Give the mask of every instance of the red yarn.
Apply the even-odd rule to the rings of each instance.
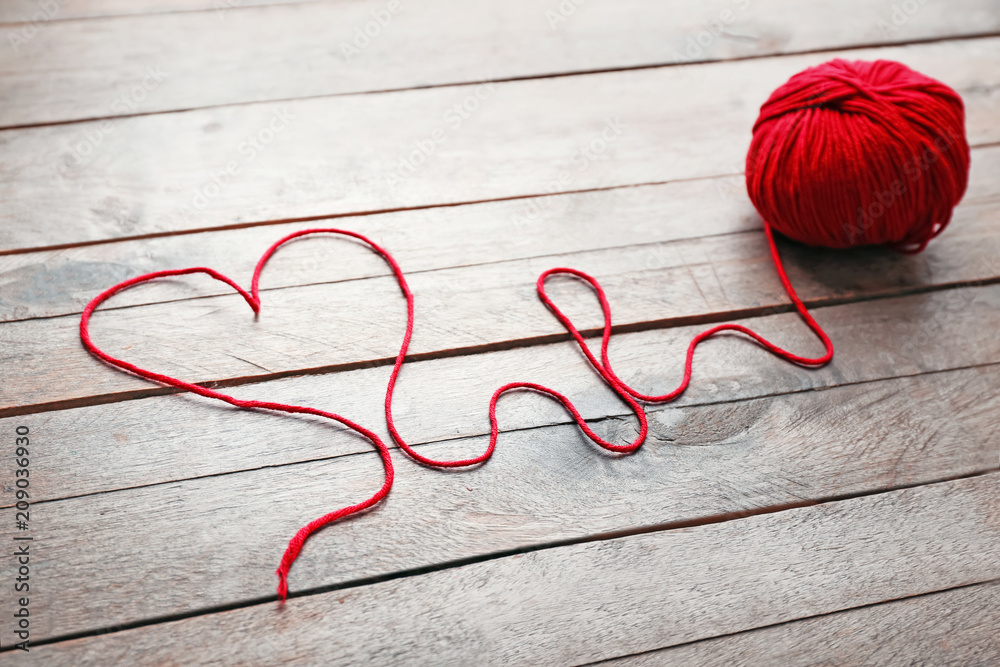
[[[110,364],[144,378],[190,391],[199,395],[220,400],[241,408],[260,408],[291,413],[309,414],[334,420],[358,432],[370,440],[380,454],[385,472],[385,480],[380,489],[367,500],[321,516],[300,529],[290,541],[276,572],[279,578],[278,596],[283,602],[287,596],[287,574],[305,542],[312,533],[331,522],[375,505],[387,495],[392,485],[394,473],[389,450],[377,434],[340,415],[308,407],[256,400],[242,400],[208,388],[144,369],[105,353],[92,342],[89,332],[90,316],[101,303],[121,291],[137,284],[158,278],[198,273],[203,273],[230,286],[240,294],[256,314],[260,312],[259,280],[263,267],[278,248],[290,240],[310,234],[329,233],[344,235],[362,241],[383,258],[391,268],[407,302],[407,320],[404,338],[395,362],[386,391],[385,411],[388,428],[395,442],[413,459],[425,465],[444,468],[473,466],[489,459],[494,451],[499,433],[495,407],[501,395],[511,390],[530,390],[550,396],[561,403],[586,435],[599,446],[616,453],[632,453],[642,445],[648,432],[646,413],[637,401],[656,403],[671,401],[687,388],[691,377],[693,354],[698,343],[717,332],[729,330],[744,333],[773,353],[794,363],[817,367],[826,364],[833,356],[832,343],[809,313],[790,285],[779,259],[769,226],[764,226],[781,282],[801,315],[824,344],[826,354],[817,358],[802,357],[783,350],[746,327],[734,324],[717,325],[697,335],[689,345],[682,380],[674,391],[658,396],[642,394],[624,383],[612,370],[608,356],[608,347],[612,327],[610,306],[599,282],[584,272],[568,268],[554,268],[542,273],[537,282],[539,297],[569,332],[600,376],[631,408],[639,420],[640,430],[635,440],[623,446],[604,440],[592,430],[570,400],[558,391],[534,383],[518,382],[505,384],[494,392],[489,405],[490,439],[486,450],[476,457],[448,461],[434,460],[420,454],[402,439],[392,418],[391,405],[396,381],[405,359],[414,326],[414,299],[399,265],[387,251],[360,234],[340,229],[308,229],[288,235],[268,248],[256,265],[249,294],[233,280],[212,269],[204,267],[157,271],[126,280],[102,292],[84,308],[80,323],[80,335],[84,346],[92,354]],[[545,280],[556,273],[572,276],[587,282],[597,294],[604,317],[600,361],[592,354],[579,331],[545,293]]]
[[[787,278],[775,246],[772,226],[787,236],[810,244],[838,247],[888,243],[905,252],[918,252],[945,227],[968,182],[969,150],[965,138],[962,100],[948,87],[896,63],[881,61],[870,63],[835,60],[795,75],[763,104],[747,159],[746,182],[751,199],[764,220],[764,229],[779,279],[799,314],[824,345],[825,354],[812,359],[783,350],[746,327],[735,324],[721,324],[696,335],[688,346],[682,379],[674,390],[660,395],[643,394],[623,382],[613,370],[607,353],[612,327],[610,305],[598,281],[582,271],[560,267],[544,272],[537,281],[538,296],[567,330],[598,374],[631,408],[641,424],[636,439],[622,446],[598,437],[568,398],[552,389],[531,382],[507,383],[495,391],[489,403],[490,441],[482,455],[458,460],[436,460],[423,456],[403,440],[392,418],[393,392],[410,343],[414,322],[414,297],[397,262],[387,251],[358,233],[336,229],[308,229],[288,235],[269,247],[255,266],[250,294],[226,276],[204,267],[153,272],[127,280],[99,294],[83,310],[79,331],[86,350],[106,362],[142,377],[244,408],[255,408],[314,415],[337,421],[367,437],[379,452],[385,471],[384,483],[369,499],[317,518],[299,530],[290,541],[277,570],[279,600],[286,600],[288,572],[309,535],[327,524],[375,505],[389,493],[394,475],[389,449],[378,435],[340,415],[303,406],[239,399],[210,389],[147,370],[108,355],[92,343],[88,329],[91,314],[102,302],[128,287],[161,277],[203,273],[234,288],[257,314],[261,307],[258,285],[263,266],[280,246],[295,238],[324,232],[343,235],[362,241],[383,258],[391,268],[407,303],[407,326],[386,390],[385,415],[391,437],[406,454],[424,465],[445,468],[474,466],[491,458],[499,433],[495,407],[501,395],[512,390],[532,390],[559,401],[590,440],[609,451],[628,454],[642,446],[648,430],[646,413],[639,402],[663,404],[681,395],[690,383],[695,346],[719,331],[742,332],[776,356],[806,367],[821,367],[833,358],[833,344],[798,297]],[[599,360],[591,351],[579,331],[545,293],[546,278],[560,273],[585,281],[597,294],[604,318]]]
[[[955,90],[900,63],[881,60],[871,62],[836,59],[796,74],[778,88],[761,108],[746,161],[746,180],[749,196],[762,217],[785,236],[808,244],[838,248],[887,243],[904,252],[919,252],[948,225],[953,209],[966,190],[970,158],[964,127],[964,105]]]

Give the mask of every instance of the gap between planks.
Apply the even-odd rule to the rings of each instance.
[[[934,5],[923,8],[890,34],[876,28],[884,10],[856,0],[848,8],[823,5],[805,10],[790,0],[758,0],[751,6],[735,8],[728,2],[701,3],[696,9],[681,2],[655,4],[626,0],[615,7],[587,6],[557,31],[546,27],[545,9],[527,0],[513,0],[501,8],[486,2],[441,2],[401,11],[363,54],[347,63],[335,45],[339,38],[350,42],[352,28],[372,19],[366,9],[384,11],[384,2],[248,7],[211,16],[187,13],[156,17],[122,16],[84,24],[56,22],[41,27],[45,32],[20,48],[20,73],[41,83],[14,79],[11,85],[19,97],[4,114],[6,126],[35,126],[73,114],[89,119],[126,117],[107,114],[107,100],[114,96],[94,79],[117,81],[125,89],[146,74],[124,66],[158,54],[173,70],[143,103],[149,113],[207,109],[259,101],[290,101],[389,90],[404,91],[480,78],[487,67],[493,79],[510,81],[587,72],[626,71],[630,68],[670,66],[680,60],[699,62],[803,52],[817,53],[861,43],[874,46],[986,35],[1000,27],[988,0],[965,0],[946,9]],[[740,32],[747,40],[713,39],[694,59],[682,56],[686,41],[725,9],[734,15],[726,37]],[[208,51],[198,61],[163,35],[205,32],[208,22],[223,55]],[[273,56],[261,59],[245,36],[267,29]],[[219,78],[214,71],[230,72],[235,61],[269,85],[261,85],[240,76]],[[54,101],[45,82],[57,71],[65,96]],[[310,53],[308,76],[293,60],[304,49]],[[428,49],[426,44],[447,41],[448,49]],[[854,18],[847,30],[840,20],[847,13]]]
[[[696,664],[702,667],[761,664],[779,664],[785,667],[815,665],[816,656],[836,656],[837,664],[891,665],[904,664],[1000,664],[1000,645],[996,642],[993,628],[1000,624],[1000,579],[987,581],[835,611],[641,653],[583,664],[578,667],[661,667]]]
[[[271,226],[279,227],[277,237],[281,234],[280,226],[307,222],[336,221],[348,218],[358,218],[498,203],[595,193],[662,185],[667,185],[690,182],[709,181],[743,174],[717,174],[708,176],[699,176],[688,178],[676,178],[665,181],[644,182],[564,191],[557,193],[530,193],[485,199],[395,208],[384,208],[333,214],[325,214],[294,218],[264,220],[201,228],[184,229],[137,235],[24,248],[0,249],[0,257],[7,255],[18,255],[107,245],[128,242],[249,229]],[[988,148],[1000,146],[1000,142],[976,144],[969,148]]]
[[[651,442],[633,456],[608,460],[588,447],[574,426],[552,426],[545,432],[509,433],[489,465],[454,476],[426,469],[397,456],[398,479],[395,491],[369,518],[342,522],[333,536],[314,538],[297,562],[292,591],[311,590],[378,575],[566,539],[615,534],[625,529],[736,513],[997,470],[997,437],[991,426],[998,398],[995,369],[970,369],[724,405],[667,408],[651,413]],[[37,603],[67,631],[85,629],[98,609],[106,624],[181,611],[197,600],[203,607],[256,597],[273,590],[272,562],[291,529],[307,518],[370,492],[378,460],[371,456],[243,474],[40,505],[40,524],[48,529],[42,563],[57,598],[43,593]],[[431,456],[452,456],[472,446],[482,448],[482,436],[473,442],[435,444]],[[196,442],[184,441],[187,452],[172,463],[189,469],[200,450]],[[559,498],[560,514],[551,514],[552,498],[538,496],[538,478]],[[869,373],[881,354],[872,349],[858,364]],[[632,429],[630,422],[609,420],[615,438]],[[209,535],[196,528],[206,523],[216,527]],[[156,456],[172,462],[171,452],[157,451]],[[127,539],[116,539],[123,526],[129,526]],[[75,472],[89,476],[84,460]],[[187,423],[205,424],[191,413]],[[414,515],[416,504],[429,511]]]
[[[325,457],[371,451],[366,440],[335,438],[311,425],[304,433],[290,426],[312,422],[259,411],[237,411],[188,394],[122,403],[113,409],[98,405],[54,412],[36,419],[10,418],[3,420],[11,427],[25,421],[57,441],[72,440],[74,452],[58,448],[36,464],[35,500],[201,476],[238,468],[251,469],[313,460],[322,441]],[[682,398],[653,412],[725,403],[925,374],[1000,362],[1000,348],[989,332],[997,328],[999,291],[981,288],[833,308],[824,318],[831,337],[845,340],[831,365],[808,371],[780,364],[753,344],[728,345],[720,340],[704,344],[716,353],[699,357],[698,377]],[[411,365],[400,378],[395,413],[411,444],[468,440],[486,435],[482,412],[496,384],[514,377],[556,387],[572,397],[585,419],[611,423],[629,411],[608,387],[598,381],[573,346],[549,345],[528,351],[516,350]],[[371,427],[390,443],[381,406],[387,371],[375,369],[324,377],[306,376],[268,383],[268,395],[275,401],[337,406],[337,411]],[[631,333],[614,340],[613,356],[620,368],[643,368],[637,376],[630,372],[627,379],[644,391],[663,390],[662,379],[677,374],[676,364],[696,329]],[[500,411],[504,433],[567,421],[560,406],[524,395],[505,398]],[[779,339],[795,350],[813,338],[796,315],[786,314],[746,323],[766,336]],[[112,472],[101,465],[101,453],[111,446],[129,464],[127,469]],[[202,428],[185,436],[183,446],[163,447],[193,421]],[[953,301],[962,306],[954,315],[937,322],[924,316],[955,309]],[[413,390],[429,384],[438,388],[434,393]],[[247,399],[260,390],[234,392]],[[183,473],[170,467],[183,464]],[[894,341],[872,345],[867,341]]]
[[[723,173],[687,178],[674,178],[669,180],[643,182],[579,189],[569,189],[554,193],[530,193],[485,199],[422,205],[407,207],[374,209],[352,212],[316,215],[296,218],[272,219],[209,227],[184,229],[61,244],[49,244],[42,246],[5,249],[0,249],[0,257],[11,255],[21,255],[90,247],[156,239],[267,227],[276,227],[276,237],[283,233],[281,226],[309,222],[336,221],[348,218],[360,218],[401,213],[463,207],[526,200],[547,200],[552,197],[559,197],[692,182],[707,181],[743,176],[743,172],[733,173]],[[973,151],[998,147],[1000,142],[992,141],[969,144]],[[481,262],[469,265],[455,265],[453,267],[483,265],[492,262]],[[262,293],[270,288],[261,288]],[[323,283],[303,283],[308,284],[327,284]],[[622,246],[607,246],[611,248]]]
[[[567,171],[576,190],[734,172],[745,158],[744,143],[761,102],[772,88],[796,71],[822,59],[813,55],[640,71],[499,84],[471,121],[449,135],[417,172],[394,185],[386,180],[413,141],[441,125],[440,110],[449,108],[455,93],[431,90],[376,97],[343,97],[336,104],[305,100],[288,106],[296,121],[268,148],[267,159],[254,164],[255,178],[232,178],[224,198],[215,198],[196,211],[188,200],[208,180],[217,160],[235,152],[235,146],[281,105],[148,117],[123,122],[104,141],[88,168],[57,173],[78,130],[55,128],[8,133],[10,186],[18,192],[5,212],[12,225],[3,236],[4,248],[32,247],[225,225],[487,200],[545,192],[545,184],[570,167],[574,151],[603,127],[603,119],[619,116],[628,127],[585,172]],[[969,140],[974,144],[997,142],[989,92],[996,73],[981,64],[995,57],[997,38],[856,51],[860,56],[894,58],[948,81],[966,97]],[[133,148],[158,159],[139,171],[126,169],[110,157]],[[653,104],[650,90],[665,98],[687,91],[687,105]],[[39,181],[51,182],[54,173],[62,190],[59,198],[36,187]],[[50,222],[76,215],[78,223],[69,231]],[[321,131],[332,124],[353,130],[333,137]],[[179,135],[197,137],[197,143],[165,141]],[[488,158],[465,164],[471,149]],[[651,146],[671,147],[671,151],[654,151]],[[718,95],[728,87],[728,101]]]
[[[798,50],[791,52],[758,54],[732,57],[721,60],[696,60],[681,62],[661,62],[632,66],[599,68],[553,73],[491,78],[489,83],[496,84],[663,69],[673,67],[711,65],[719,63],[740,62],[791,56],[800,56],[881,48],[915,46],[953,41],[987,39],[1000,37],[1000,31],[984,32],[942,36],[894,42],[866,42],[851,45]],[[217,104],[132,113],[0,126],[0,132],[110,121],[260,105],[374,95],[394,94],[416,91],[472,87],[483,85],[480,79],[454,82],[336,93],[330,93]],[[205,229],[214,230],[232,229],[258,225],[308,221],[350,215],[364,215],[420,209],[428,206],[376,209],[358,212],[252,222],[241,225],[219,226]],[[475,203],[540,196],[543,192],[509,197],[440,204],[435,206],[454,206]],[[145,235],[126,238],[154,238],[159,235]],[[53,249],[72,246],[52,245],[44,248]],[[595,189],[581,189],[564,192],[587,192]],[[28,250],[15,250],[22,253]],[[646,184],[667,182],[659,181]],[[0,254],[9,254],[3,250]]]
[[[544,233],[539,249],[521,240],[505,252],[503,262],[412,273],[409,280],[417,295],[418,322],[410,360],[441,358],[568,339],[565,333],[538,302],[533,286],[539,271],[560,262],[598,275],[612,300],[618,333],[788,310],[787,299],[776,280],[763,237],[745,200],[709,196],[710,184],[668,187],[685,196],[670,206],[685,209],[691,201],[702,201],[695,227],[686,215],[660,223],[649,221],[649,208],[662,210],[660,187],[584,197],[564,197],[552,207],[553,231]],[[331,262],[347,263],[347,276],[385,271],[378,257],[328,235],[290,245],[274,259],[275,283],[315,282],[313,286],[284,291],[274,305],[265,305],[264,319],[250,320],[238,297],[224,295],[166,303],[162,295],[199,294],[185,281],[158,281],[121,298],[124,303],[163,302],[95,314],[97,341],[104,346],[132,348],[125,358],[197,382],[231,381],[240,384],[306,373],[324,373],[385,364],[395,356],[398,339],[383,323],[403,316],[394,280],[376,275],[368,282],[321,283]],[[818,250],[780,241],[783,261],[801,298],[810,306],[989,282],[1000,276],[1000,237],[993,224],[997,203],[991,165],[1000,161],[1000,150],[978,151],[967,200],[957,209],[950,233],[919,256],[904,257],[879,249],[858,249],[849,253]],[[76,341],[78,322],[76,316],[5,323],[0,332],[8,353],[18,355],[9,380],[23,377],[20,402],[2,390],[4,409],[34,410],[76,405],[75,400],[109,401],[114,397],[154,395],[163,389],[107,369],[76,346],[52,352],[38,343],[48,339]],[[256,261],[252,254],[221,251],[233,232],[210,237],[211,244],[153,243],[154,259],[128,260],[142,254],[127,246],[111,248],[96,260],[76,254],[8,270],[6,304],[11,312],[58,312],[73,309],[91,294],[39,289],[39,279],[61,274],[63,284],[82,274],[100,273],[109,282],[170,264],[190,252],[196,260],[237,276]],[[502,237],[505,206],[487,205],[471,221],[486,236],[449,242],[449,233],[417,244],[404,233],[384,231],[398,226],[391,216],[361,229],[378,237],[387,235],[406,265],[418,269],[489,257],[490,240]],[[549,293],[581,327],[593,333],[594,309],[588,292],[553,279]],[[199,369],[195,376],[160,350],[172,340],[162,321],[186,322],[185,336],[198,345],[182,357]],[[656,241],[603,250],[602,216],[613,210],[620,212],[620,240]],[[80,381],[64,391],[44,388],[29,367],[56,367]],[[204,337],[221,326],[248,333],[245,343],[225,342],[221,363],[216,340]],[[289,340],[284,335],[307,327],[328,332],[323,338]],[[564,228],[579,228],[565,255],[556,256]],[[594,215],[576,224],[567,212],[586,203]],[[684,239],[691,229],[707,232],[744,231],[742,236],[722,234]],[[374,333],[361,342],[354,331],[342,334],[346,323]],[[464,212],[443,217],[449,227],[470,219]],[[239,245],[254,245],[264,234],[241,234]],[[135,340],[139,329],[151,340]],[[350,304],[369,303],[362,312]]]
[[[769,315],[796,312],[792,304],[778,304],[768,306],[636,322],[612,326],[612,335],[669,329],[739,320]],[[188,393],[179,388],[159,386],[145,389],[91,395],[84,397],[0,408],[0,419],[90,406],[104,405],[153,397]],[[307,375],[323,375],[390,366],[395,362],[395,355],[379,358],[313,367],[303,367],[277,372],[241,376],[193,383],[212,389],[239,387]],[[409,354],[405,357],[406,363],[414,363],[461,357],[568,342],[573,340],[568,333],[539,336]],[[988,278],[915,287],[877,294],[802,300],[810,311],[838,306],[946,291],[966,287],[992,286],[1000,283],[1000,275]],[[589,339],[600,338],[603,332],[601,328],[579,329],[582,336]],[[122,372],[111,367],[110,372]]]
[[[296,460],[253,467],[236,468],[229,470],[192,476],[171,478],[158,481],[60,496],[44,497],[31,503],[36,505],[168,485],[186,481],[208,479],[289,466],[328,462],[349,457],[371,456],[373,452],[358,450],[322,457]],[[812,387],[702,402],[688,402],[683,406],[718,407],[771,398],[788,397],[796,394],[878,383],[894,380],[926,377],[963,370],[983,369],[1000,365],[999,361],[913,373],[843,382],[835,385]],[[571,426],[576,423],[567,417],[564,421],[547,421],[538,424],[501,428],[500,434],[522,433],[547,429],[554,426]],[[616,423],[633,416],[627,412],[617,412],[598,417],[586,418],[585,422],[591,426]],[[477,435],[458,435],[411,443],[415,449],[439,444],[469,440]],[[834,496],[813,502],[793,503],[762,508],[762,513],[857,496],[862,494]],[[887,490],[895,490],[917,486],[923,483],[934,483],[975,476],[990,471],[984,470],[978,472],[939,478],[925,482],[895,486]],[[713,523],[754,514],[756,512],[734,512],[705,519],[704,523]],[[678,522],[673,528],[699,525],[698,520],[687,522]],[[665,408],[657,406],[651,408],[647,407],[647,415],[653,415]],[[405,456],[396,444],[387,441],[389,449]],[[4,504],[0,500],[0,510],[10,509],[14,504]]]
[[[704,181],[648,186],[627,186],[628,191],[602,191],[598,194],[554,195],[551,201],[539,205],[544,214],[529,244],[523,239],[497,244],[509,231],[503,221],[515,210],[503,203],[486,203],[459,211],[440,211],[432,215],[386,215],[355,219],[347,226],[376,240],[391,250],[409,277],[436,271],[484,267],[509,262],[551,258],[553,262],[574,263],[575,254],[599,250],[628,252],[647,247],[653,252],[674,250],[684,256],[692,245],[739,234],[756,244],[761,234],[759,218],[742,193],[742,183],[732,176]],[[249,228],[236,232],[211,232],[198,238],[182,233],[152,242],[128,242],[72,251],[38,251],[29,256],[0,258],[0,279],[7,295],[0,297],[0,319],[9,323],[79,314],[91,297],[111,284],[131,276],[188,263],[212,267],[225,274],[238,277],[250,274],[256,261],[255,252],[273,243],[279,230]],[[286,245],[270,264],[262,292],[268,293],[289,288],[340,284],[390,275],[383,261],[367,250],[355,253],[356,243],[327,234]],[[1000,150],[974,150],[969,188],[946,237],[921,255],[921,260],[939,264],[940,244],[969,243],[977,208],[987,208],[1000,193],[992,175],[1000,166]],[[223,295],[212,283],[177,294],[173,281],[160,281],[124,292],[100,309],[105,312],[141,305],[172,303]],[[615,215],[615,243],[609,243],[603,234],[604,218]],[[283,233],[303,230],[316,225],[298,224],[280,229]],[[51,284],[73,284],[69,289],[45,289]],[[418,243],[407,229],[421,227]],[[650,225],[649,215],[659,216],[664,222]],[[336,277],[331,278],[326,266],[336,264]],[[588,211],[584,219],[573,213],[580,210]]]
[[[452,560],[375,576],[359,578],[346,582],[289,592],[287,600],[291,600],[342,591],[469,566],[526,554],[597,542],[714,525],[755,517],[759,517],[797,509],[864,498],[940,484],[961,481],[998,473],[999,469],[947,477],[851,494],[836,495],[805,501],[705,517],[698,519],[672,522],[596,534],[576,539],[561,540]],[[277,595],[268,595],[215,606],[199,608],[187,612],[151,617],[140,620],[55,636],[32,642],[34,646],[49,645],[82,638],[93,637],[241,609],[250,608],[277,602]],[[843,610],[826,613],[744,631],[749,632],[829,615]],[[886,600],[856,607],[861,608],[880,605],[892,600]],[[9,648],[0,648],[0,653],[14,650]],[[929,595],[940,591],[911,596]],[[602,660],[595,664],[611,662]],[[982,585],[977,583],[966,586]]]
[[[132,650],[149,657],[170,649],[163,640],[185,635],[186,659],[216,660],[222,652],[251,648],[267,632],[260,660],[272,662],[290,648],[347,662],[373,658],[388,647],[407,646],[406,660],[421,656],[443,663],[458,663],[475,653],[497,661],[584,662],[675,645],[817,615],[997,579],[997,561],[990,556],[1000,547],[1000,527],[997,523],[996,472],[987,475],[854,498],[687,529],[654,532],[531,552],[351,589],[347,594],[329,593],[301,597],[279,610],[261,604],[130,629],[109,628],[108,634],[52,644],[36,656],[50,666]],[[447,643],[421,641],[445,626],[449,629]],[[543,596],[526,592],[548,586],[553,588]],[[337,623],[316,625],[318,618],[337,618]],[[544,634],[530,631],[545,618]],[[437,600],[433,614],[426,614],[428,600]],[[372,624],[372,612],[378,612],[381,622]],[[572,618],[558,611],[573,608]]]

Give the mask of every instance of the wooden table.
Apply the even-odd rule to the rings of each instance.
[[[6,39],[0,60],[0,404],[2,523],[0,650],[13,650],[20,608],[29,608],[30,652],[0,652],[4,665],[485,664],[984,664],[1000,664],[1000,336],[1000,1],[806,2],[795,0],[640,1],[274,0],[10,0],[0,8]],[[792,281],[836,344],[834,363],[815,372],[789,365],[730,335],[699,347],[692,387],[678,402],[649,408],[650,436],[638,454],[613,457],[587,442],[557,403],[527,392],[501,399],[499,447],[487,465],[452,473],[421,467],[395,449],[396,487],[377,508],[315,534],[291,571],[289,603],[276,603],[274,570],[289,537],[308,520],[373,494],[383,477],[369,442],[324,420],[237,409],[117,371],[85,353],[77,334],[83,305],[115,282],[153,270],[209,265],[246,285],[260,252],[287,232],[332,225],[366,234],[396,254],[416,295],[416,331],[394,404],[400,430],[426,456],[445,458],[478,454],[488,441],[487,400],[508,381],[538,381],[568,394],[598,433],[624,443],[636,435],[635,417],[598,377],[534,293],[534,279],[548,267],[571,266],[594,274],[607,289],[615,318],[611,355],[618,373],[640,391],[666,391],[679,381],[685,344],[708,323],[739,320],[802,355],[820,350],[782,291],[740,172],[758,106],[792,73],[834,57],[899,60],[954,87],[965,99],[973,164],[969,189],[947,232],[916,257],[875,248],[839,253],[779,242]],[[386,436],[382,397],[403,329],[405,305],[384,262],[355,242],[325,236],[283,247],[264,271],[260,318],[226,287],[201,277],[161,280],[123,292],[93,316],[96,343],[129,362],[246,397],[296,403],[338,412]],[[588,335],[599,333],[600,311],[584,284],[553,278],[549,294]],[[31,593],[15,593],[19,550],[28,544]],[[18,529],[17,491],[27,488],[30,519]],[[16,437],[27,430],[28,462],[19,459]]]

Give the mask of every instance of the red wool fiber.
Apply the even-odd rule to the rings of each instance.
[[[158,278],[200,273],[231,286],[258,315],[262,305],[259,290],[260,274],[271,256],[285,243],[312,234],[339,234],[359,241],[381,256],[391,269],[407,304],[406,327],[385,394],[385,414],[388,430],[397,446],[418,463],[435,468],[469,467],[483,463],[492,456],[500,431],[495,409],[501,396],[508,391],[533,391],[559,402],[591,441],[608,451],[625,454],[638,450],[649,431],[643,404],[668,403],[682,394],[689,385],[696,345],[717,332],[740,332],[778,357],[807,368],[819,368],[833,359],[833,344],[793,290],[779,258],[771,228],[802,242],[837,247],[886,242],[905,252],[918,252],[947,225],[952,209],[964,191],[969,163],[968,146],[964,138],[962,102],[954,91],[899,64],[882,61],[867,63],[835,60],[796,75],[774,93],[762,108],[747,160],[747,185],[752,201],[764,219],[764,230],[778,277],[800,316],[822,342],[826,352],[818,357],[803,357],[783,349],[746,327],[730,323],[713,326],[694,337],[688,347],[681,381],[673,390],[657,395],[640,393],[614,372],[607,352],[612,329],[611,308],[599,281],[580,270],[556,267],[541,274],[537,282],[538,296],[572,337],[596,373],[634,412],[640,425],[637,437],[629,444],[611,443],[594,432],[568,398],[552,388],[526,382],[511,382],[496,389],[488,406],[491,439],[482,454],[459,460],[433,460],[422,455],[404,440],[392,418],[394,387],[405,360],[414,326],[414,297],[398,263],[388,251],[356,232],[331,228],[309,229],[289,234],[266,250],[256,265],[249,292],[229,278],[208,267],[156,271],[121,282],[98,295],[83,310],[80,325],[81,342],[88,351],[105,362],[135,375],[246,409],[260,409],[319,416],[339,422],[369,439],[381,458],[385,472],[383,484],[370,498],[312,520],[293,536],[277,568],[279,601],[288,597],[288,572],[309,536],[327,524],[376,505],[391,491],[394,473],[389,447],[377,434],[341,415],[309,407],[240,398],[139,367],[105,353],[93,343],[89,331],[90,316],[101,303],[126,288]],[[546,280],[557,274],[586,282],[597,296],[604,320],[599,357],[591,351],[580,332],[545,293]]]
[[[904,252],[919,252],[948,225],[953,209],[966,190],[970,158],[964,127],[964,104],[952,88],[896,62],[880,60],[872,62],[835,59],[794,75],[767,99],[755,124],[745,172],[748,195],[765,221],[785,236],[812,245],[841,248],[884,243]]]

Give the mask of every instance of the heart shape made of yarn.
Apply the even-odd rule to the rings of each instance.
[[[204,386],[145,369],[104,352],[92,340],[89,331],[90,318],[99,305],[125,289],[160,278],[202,273],[233,288],[246,302],[257,316],[261,308],[259,285],[262,269],[280,246],[296,238],[316,234],[336,234],[359,240],[381,256],[390,267],[407,302],[407,324],[402,343],[387,387],[385,409],[388,428],[393,439],[411,458],[430,467],[451,468],[477,465],[491,458],[499,433],[495,407],[501,395],[512,390],[529,390],[548,395],[563,404],[587,436],[601,447],[616,453],[631,453],[641,446],[648,429],[645,412],[633,396],[634,392],[615,376],[606,357],[611,331],[610,307],[603,290],[595,279],[575,269],[557,268],[545,272],[539,277],[537,285],[540,298],[572,335],[597,371],[633,409],[640,422],[639,434],[631,444],[619,445],[604,440],[593,431],[569,399],[560,393],[535,383],[519,382],[505,384],[493,394],[489,408],[491,433],[489,445],[481,455],[466,459],[443,461],[427,458],[408,445],[398,432],[392,419],[391,404],[395,383],[407,352],[413,329],[414,299],[399,265],[389,252],[361,234],[336,228],[304,229],[288,235],[268,248],[256,263],[249,293],[232,279],[207,266],[155,271],[126,280],[104,291],[89,302],[81,314],[80,337],[87,351],[104,362],[138,376],[247,409],[264,409],[296,414],[305,414],[331,419],[355,431],[371,441],[381,458],[385,472],[384,482],[377,492],[366,500],[321,516],[301,528],[290,541],[276,572],[279,578],[278,597],[282,601],[286,600],[288,571],[311,534],[329,523],[376,505],[389,493],[393,483],[394,471],[388,445],[375,433],[342,415],[310,407],[266,401],[240,399]],[[604,317],[601,361],[594,357],[578,330],[545,293],[545,280],[553,274],[567,274],[587,282],[598,295]]]
[[[364,510],[378,503],[388,494],[393,482],[394,472],[388,447],[376,433],[353,421],[338,414],[310,407],[266,401],[240,399],[209,388],[145,369],[104,352],[92,341],[89,331],[90,317],[99,305],[116,294],[133,286],[160,278],[202,273],[234,289],[247,303],[256,315],[260,313],[261,303],[259,292],[260,275],[268,260],[281,245],[295,238],[322,232],[335,233],[358,239],[369,246],[389,263],[405,293],[409,292],[399,266],[386,251],[362,235],[347,230],[331,229],[303,230],[286,236],[267,249],[258,261],[253,274],[250,293],[228,277],[211,268],[201,267],[155,271],[126,280],[104,291],[88,303],[81,316],[80,334],[84,347],[92,354],[107,363],[141,377],[225,402],[240,408],[260,408],[295,414],[307,414],[334,420],[355,431],[371,441],[381,457],[385,472],[384,483],[375,494],[363,502],[343,508],[320,517],[305,526],[292,538],[277,571],[279,578],[278,596],[283,600],[287,597],[287,573],[309,535],[319,528],[342,517]],[[399,355],[404,356],[409,339],[408,335]]]
[[[264,409],[296,414],[305,414],[331,419],[355,431],[371,441],[381,457],[385,473],[383,484],[370,498],[319,517],[302,527],[290,540],[277,570],[279,601],[285,602],[288,592],[288,572],[309,536],[329,523],[376,505],[388,494],[393,484],[394,470],[388,446],[376,433],[341,415],[316,408],[265,401],[239,399],[203,386],[151,371],[112,356],[94,345],[89,332],[90,317],[99,305],[121,291],[158,278],[202,273],[233,288],[248,304],[256,316],[260,311],[259,279],[264,266],[280,246],[294,239],[313,234],[337,234],[361,241],[382,257],[390,267],[407,302],[407,321],[404,336],[387,385],[385,404],[385,414],[388,430],[393,440],[409,457],[426,466],[438,468],[468,467],[483,463],[493,455],[499,434],[496,410],[498,399],[509,391],[527,390],[545,395],[561,403],[587,437],[598,446],[616,454],[630,454],[642,446],[648,431],[647,415],[640,403],[666,403],[681,395],[690,383],[694,351],[701,341],[721,331],[735,331],[746,335],[772,353],[795,364],[817,369],[829,362],[834,352],[831,341],[800,300],[789,282],[779,258],[770,226],[765,221],[764,228],[779,278],[801,317],[825,345],[825,354],[816,358],[798,356],[772,343],[747,327],[731,323],[716,325],[696,335],[688,346],[682,380],[674,390],[661,395],[642,394],[625,383],[613,372],[608,354],[612,325],[610,306],[603,288],[595,278],[579,270],[561,267],[547,270],[539,276],[536,286],[539,297],[576,342],[585,357],[602,379],[631,409],[639,421],[638,435],[631,443],[620,445],[605,440],[592,430],[572,402],[560,392],[535,383],[515,382],[504,384],[495,391],[489,403],[490,439],[485,451],[478,456],[456,460],[436,460],[423,456],[407,443],[398,432],[392,417],[392,399],[396,381],[406,357],[414,326],[414,298],[398,263],[389,252],[359,233],[335,228],[306,229],[287,235],[270,246],[263,254],[255,267],[249,292],[227,276],[207,267],[155,271],[126,280],[104,291],[87,304],[81,316],[80,334],[84,347],[93,355],[111,365],[144,378],[247,409]],[[591,351],[579,330],[545,293],[545,282],[552,275],[566,275],[586,282],[597,295],[604,319],[599,360]]]

